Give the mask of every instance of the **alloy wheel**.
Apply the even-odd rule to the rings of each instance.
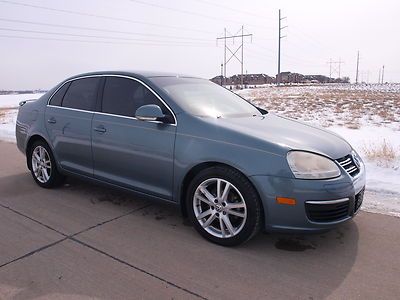
[[[247,209],[245,200],[239,190],[230,182],[221,178],[211,178],[202,182],[195,191],[193,198],[193,208],[196,218],[199,223],[207,232],[216,237],[221,238],[230,238],[235,236],[240,233],[246,223],[247,215]]]
[[[33,173],[37,180],[41,183],[45,183],[49,181],[51,174],[52,168],[50,156],[46,149],[42,146],[39,145],[33,150],[32,155],[32,167]]]

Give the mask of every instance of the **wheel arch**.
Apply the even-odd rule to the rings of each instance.
[[[254,188],[259,198],[261,207],[262,207],[262,212],[264,211],[263,202],[260,196],[260,194],[256,186],[252,181],[250,177],[246,175],[240,170],[228,164],[214,161],[210,161],[206,162],[203,162],[196,165],[191,168],[185,175],[181,185],[180,192],[179,203],[182,215],[187,218],[187,210],[185,198],[187,193],[188,188],[190,183],[197,173],[201,172],[203,170],[211,167],[220,166],[229,168],[233,169],[241,174],[246,178],[247,178],[250,183]]]
[[[50,145],[44,137],[38,134],[33,134],[28,140],[25,149],[26,160],[27,166],[30,171],[31,167],[30,169],[29,158],[29,152],[33,144],[38,141],[42,141],[45,142],[50,148]]]

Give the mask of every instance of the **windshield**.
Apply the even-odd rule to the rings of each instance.
[[[234,93],[222,87],[207,80],[203,79],[168,77],[155,77],[150,79],[154,82],[172,97],[174,101],[188,113],[193,115],[205,117],[226,118],[252,116],[260,116],[261,114],[258,109]]]

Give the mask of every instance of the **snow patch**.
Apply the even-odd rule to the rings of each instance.
[[[44,93],[39,93],[37,94],[27,94],[5,95],[0,95],[0,140],[3,140],[11,142],[15,142],[15,130],[16,122],[18,111],[19,103],[22,101],[36,99],[40,98]]]

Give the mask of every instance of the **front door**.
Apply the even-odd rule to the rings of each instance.
[[[146,104],[155,104],[160,106],[165,114],[172,114],[155,94],[140,82],[132,79],[120,77],[107,77],[105,82],[101,112],[94,115],[92,126],[93,134],[92,142],[94,167],[94,176],[99,179],[165,199],[172,200],[173,173],[174,148],[176,128],[175,124],[166,124],[154,122],[148,122],[137,120],[134,116],[137,108]]]

